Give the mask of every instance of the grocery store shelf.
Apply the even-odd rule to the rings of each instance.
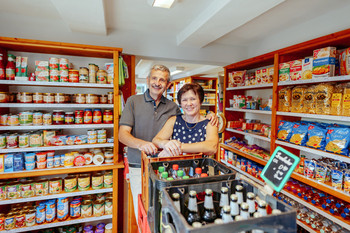
[[[350,117],[344,116],[325,115],[311,114],[301,113],[287,112],[283,112],[279,111],[278,110],[277,115],[284,116],[288,116],[299,117],[317,119],[328,120],[335,121],[350,122]]]
[[[203,89],[203,91],[211,92],[212,91],[216,91],[216,89]]]
[[[222,143],[220,143],[220,147],[221,147],[228,150],[241,156],[249,159],[253,161],[262,165],[266,165],[267,163],[267,161],[263,159],[257,157],[249,154],[245,152],[243,152],[233,147],[226,145]]]
[[[264,114],[271,115],[272,113],[272,111],[256,110],[246,109],[230,108],[225,108],[226,111],[244,112],[249,113]]]
[[[280,82],[279,81],[278,86],[297,85],[312,84],[324,82],[330,82],[345,81],[349,81],[350,79],[350,75],[347,75],[343,76],[327,77],[321,78],[317,78],[304,80],[292,81],[288,81]]]
[[[87,172],[98,171],[110,170],[115,169],[124,168],[124,164],[121,162],[122,163],[114,164],[90,165],[86,165],[77,167],[60,167],[56,168],[36,169],[28,171],[27,170],[11,172],[4,172],[0,173],[1,180],[2,179],[10,179],[15,178],[32,177],[41,176],[56,175],[60,174],[77,173]]]
[[[340,217],[335,216],[328,213],[328,212],[321,208],[317,207],[290,193],[284,190],[282,190],[281,193],[285,195],[299,203],[312,210],[323,216],[344,228],[348,230],[350,230],[350,222],[345,220]]]
[[[82,83],[62,82],[52,82],[32,81],[25,81],[7,80],[0,80],[0,84],[5,84],[15,86],[15,85],[24,86],[43,86],[58,87],[62,87],[81,88],[98,88],[113,89],[114,84],[107,84],[87,83]]]
[[[50,129],[87,129],[106,128],[112,128],[115,126],[112,124],[65,124],[61,125],[29,125],[9,126],[0,126],[0,130],[25,130]]]
[[[55,222],[32,226],[30,227],[17,228],[12,230],[2,231],[2,233],[6,233],[25,232],[31,232],[37,230],[51,228],[62,226],[70,225],[72,224],[76,224],[90,222],[99,221],[103,220],[112,219],[112,215],[103,215],[105,216],[95,217],[89,217],[74,219],[70,220],[62,221],[61,222],[56,220]]]
[[[251,89],[257,89],[272,88],[273,86],[273,84],[271,83],[266,83],[268,84],[264,84],[256,85],[248,86],[232,87],[226,88],[226,91],[236,90]]]
[[[113,108],[113,104],[74,104],[70,103],[54,104],[48,104],[44,103],[40,104],[34,103],[0,103],[0,107],[3,108],[7,108],[11,107],[12,108],[45,108]]]
[[[104,188],[100,189],[95,189],[97,190],[92,189],[84,191],[64,192],[57,194],[48,195],[31,197],[27,198],[23,198],[6,200],[2,200],[0,201],[0,205],[10,204],[19,203],[36,201],[43,200],[59,198],[65,197],[69,197],[85,195],[91,194],[104,193],[112,192],[113,190],[113,188]]]
[[[309,153],[317,154],[317,155],[325,157],[330,158],[337,160],[340,160],[344,162],[350,163],[350,158],[346,156],[336,154],[323,151],[317,149],[313,149],[308,147],[300,146],[290,143],[278,140],[275,140],[276,144],[289,147],[290,148],[298,149],[298,150]]]
[[[249,133],[242,131],[229,128],[227,128],[224,130],[240,134],[247,136],[251,136],[251,137],[255,138],[269,142],[271,141],[271,139],[267,137],[259,135],[253,133]]]
[[[316,231],[310,227],[306,224],[301,221],[297,220],[297,224],[304,229],[311,233],[319,233],[319,231]]]
[[[51,150],[55,151],[60,150],[81,149],[90,148],[96,148],[113,147],[114,145],[114,143],[101,143],[99,144],[87,144],[75,145],[57,146],[53,146],[33,147],[20,148],[4,149],[0,149],[0,153],[6,153],[19,152],[38,151],[44,151]]]

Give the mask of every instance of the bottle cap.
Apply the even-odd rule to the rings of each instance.
[[[208,177],[208,174],[206,173],[201,173],[200,177]]]
[[[189,179],[190,177],[186,175],[187,176],[183,176],[183,179]]]
[[[267,203],[265,202],[267,201],[261,200],[259,201],[258,202],[258,206],[261,208],[266,208]]]
[[[177,164],[173,164],[173,167],[172,165],[173,170],[178,170],[179,169],[179,165]]]
[[[226,187],[222,187],[221,189],[221,193],[226,194],[228,193],[228,188]]]
[[[230,201],[237,202],[238,200],[238,198],[236,194],[231,194],[230,199],[232,200]]]
[[[230,214],[231,209],[230,206],[226,205],[222,207],[224,208],[223,209],[224,213],[229,214]]]
[[[199,222],[193,222],[192,225],[193,228],[201,228],[202,226],[203,225]]]
[[[174,180],[174,178],[173,177],[169,177],[165,180],[170,181]]]
[[[205,194],[208,195],[212,195],[212,189],[205,189]]]
[[[195,173],[197,174],[201,174],[202,173],[202,169],[198,167],[198,168],[195,169]]]
[[[235,187],[236,191],[242,191],[243,190],[243,186],[241,185],[236,185]]]
[[[168,177],[168,173],[166,172],[162,172],[161,175],[162,178],[167,178]]]
[[[175,201],[180,199],[180,194],[178,193],[173,193],[172,196],[173,199],[175,199]]]
[[[281,210],[277,209],[273,209],[271,214],[277,214],[275,215],[280,214],[282,213]]]
[[[251,200],[253,200],[255,198],[255,194],[251,192],[248,192],[247,194],[247,198]]]
[[[253,215],[254,218],[257,218],[262,217],[262,214],[258,212],[255,212]]]
[[[223,224],[224,223],[222,219],[221,218],[217,218],[216,220],[215,218],[214,224]]]
[[[243,210],[248,211],[249,207],[250,206],[246,203],[245,202],[241,203],[241,210]]]
[[[189,193],[189,196],[192,197],[196,197],[197,193],[195,190],[191,190]]]
[[[183,177],[184,173],[184,171],[182,170],[178,170],[177,173],[178,178],[179,177]]]
[[[158,169],[159,172],[161,173],[165,171],[165,168],[162,166],[161,165]]]

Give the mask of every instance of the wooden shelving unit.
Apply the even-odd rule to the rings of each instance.
[[[31,171],[23,171],[17,172],[1,173],[0,177],[0,181],[7,179],[29,177],[33,177],[74,173],[113,170],[113,188],[81,192],[76,195],[84,195],[92,193],[105,192],[113,192],[113,214],[104,216],[78,219],[72,219],[68,221],[51,223],[16,229],[3,232],[20,232],[29,231],[79,223],[104,220],[111,220],[113,224],[113,232],[118,232],[118,221],[119,179],[119,172],[124,166],[118,148],[118,133],[119,105],[120,101],[119,96],[119,87],[118,83],[119,73],[118,59],[122,52],[121,48],[86,45],[25,39],[0,37],[0,50],[5,53],[29,53],[42,54],[45,58],[48,55],[58,57],[71,56],[70,62],[74,63],[74,58],[78,59],[84,57],[88,57],[100,59],[102,63],[109,59],[113,64],[114,84],[74,83],[41,82],[37,81],[18,81],[0,80],[1,91],[8,91],[12,92],[18,88],[23,88],[29,92],[34,88],[42,88],[39,90],[44,90],[44,88],[57,88],[57,92],[68,93],[68,92],[91,89],[92,93],[103,92],[114,92],[114,104],[34,104],[0,103],[0,114],[7,113],[12,109],[50,109],[69,109],[73,110],[78,109],[91,108],[114,109],[114,124],[88,125],[74,125],[26,126],[0,126],[2,132],[14,130],[28,130],[51,129],[75,130],[97,128],[104,128],[110,131],[112,136],[114,136],[114,143],[76,145],[51,147],[1,149],[0,153],[32,151],[59,150],[76,150],[82,148],[90,148],[113,147],[114,159],[113,164],[103,164],[99,166],[93,165],[88,165],[80,167],[63,167],[48,169],[35,169]],[[128,58],[128,65],[134,66],[132,56]],[[28,62],[34,64],[34,61],[29,55]],[[8,202],[2,201],[0,205],[4,205]],[[71,194],[57,194],[60,195],[72,195]],[[16,199],[11,201],[16,204]],[[33,199],[29,199],[26,201],[33,201]]]
[[[311,153],[315,156],[332,158],[349,163],[350,161],[349,157],[326,152],[277,140],[277,127],[280,120],[288,120],[295,121],[308,118],[320,122],[326,121],[339,122],[350,122],[350,117],[325,115],[308,114],[288,112],[282,112],[278,111],[278,93],[280,89],[289,86],[293,87],[298,85],[313,84],[324,82],[348,82],[350,79],[349,75],[315,79],[283,82],[278,81],[279,64],[297,59],[301,59],[313,55],[313,50],[330,46],[340,49],[344,49],[350,47],[350,29],[338,32],[284,48],[272,52],[231,64],[225,67],[224,91],[224,113],[227,121],[234,120],[245,117],[246,111],[239,110],[230,108],[229,100],[234,95],[243,95],[246,91],[264,88],[271,88],[273,98],[271,116],[271,136],[270,151],[273,152],[277,146],[281,146],[297,155],[304,153]],[[229,73],[235,71],[248,70],[254,70],[269,66],[274,66],[273,84],[261,86],[249,86],[228,88],[228,81]],[[340,190],[336,190],[327,184],[319,183],[314,180],[306,178],[294,172],[291,177],[300,181],[350,203],[350,195]],[[350,226],[346,221],[341,218],[337,218],[327,213],[323,210],[318,208],[314,208],[315,211],[330,219],[335,221],[349,230]],[[230,150],[240,155],[263,165],[265,165],[265,161],[260,161],[255,158],[222,144],[221,143],[220,147]],[[224,141],[232,136],[241,136],[236,132],[230,132],[228,128],[224,133]],[[308,203],[300,202],[305,205]]]

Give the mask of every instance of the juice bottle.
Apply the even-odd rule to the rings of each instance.
[[[343,211],[344,207],[344,206],[337,207],[337,204],[334,202],[333,202],[329,210],[330,213],[336,216],[340,216]]]

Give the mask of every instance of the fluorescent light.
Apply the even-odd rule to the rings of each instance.
[[[172,76],[179,73],[183,72],[185,69],[185,67],[180,66],[176,66],[175,70],[174,70],[169,74]]]
[[[153,7],[170,8],[171,8],[171,7],[175,0],[154,0],[152,4]]]

